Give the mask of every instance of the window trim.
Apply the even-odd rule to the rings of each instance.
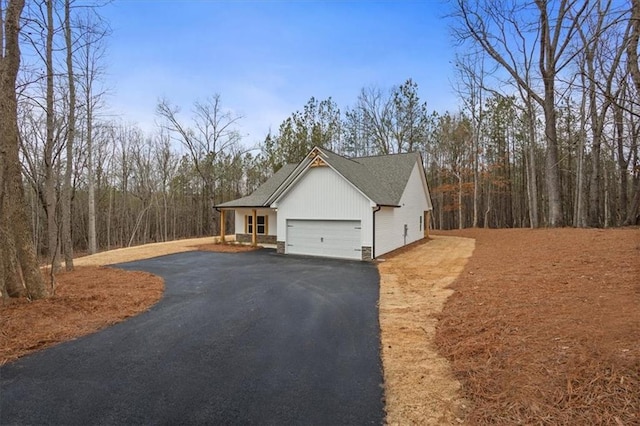
[[[266,215],[256,215],[256,235],[269,235],[268,220],[269,216],[265,214]],[[245,234],[253,234],[253,215],[249,214],[250,215],[245,215],[244,222]],[[260,228],[264,226],[263,233],[259,232]],[[261,224],[260,222],[261,217],[265,223]]]

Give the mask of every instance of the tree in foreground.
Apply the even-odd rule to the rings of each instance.
[[[49,296],[49,290],[46,286],[39,268],[32,240],[24,194],[19,156],[19,137],[17,119],[16,82],[20,61],[19,40],[20,18],[24,5],[24,0],[8,0],[0,10],[0,21],[3,27],[0,33],[0,45],[2,49],[0,59],[0,242],[0,291],[3,297],[27,296],[33,299],[43,298]]]

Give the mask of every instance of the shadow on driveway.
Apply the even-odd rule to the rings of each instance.
[[[0,424],[332,424],[380,424],[383,420],[383,397],[377,302],[379,289],[379,276],[375,266],[367,263],[311,258],[277,256],[270,249],[239,254],[190,252],[116,265],[122,269],[147,271],[164,277],[166,289],[163,299],[148,312],[92,335],[42,351],[0,368]]]

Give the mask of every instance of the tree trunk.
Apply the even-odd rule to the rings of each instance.
[[[602,135],[604,124],[604,117],[600,117],[606,113],[606,107],[602,106],[603,111],[600,115],[598,112],[598,101],[596,93],[595,69],[593,63],[595,54],[591,49],[587,49],[586,61],[586,65],[587,70],[582,72],[588,72],[588,82],[589,114],[592,140],[591,153],[591,172],[589,184],[589,191],[588,226],[593,227],[598,227],[602,225],[601,220],[601,194],[602,186],[601,181],[602,177],[601,172],[601,157]]]
[[[486,208],[484,214],[484,228],[486,229],[490,228],[490,215],[492,207],[491,206],[491,179],[487,179],[487,189],[486,191],[487,195],[486,204]]]
[[[473,140],[473,151],[474,149],[473,158],[473,182],[474,186],[473,193],[473,228],[478,227],[478,216],[479,179],[479,140],[480,138],[479,133],[479,129],[476,128],[474,131]]]
[[[53,9],[53,1],[46,1],[47,15],[46,58],[46,140],[44,150],[45,184],[45,209],[47,218],[48,253],[53,273],[58,272],[61,266],[60,259],[60,247],[58,237],[57,208],[57,199],[56,186],[57,178],[54,168],[54,143],[55,119],[54,101],[53,38],[54,32]]]
[[[632,176],[632,190],[633,198],[627,211],[627,216],[624,225],[635,225],[640,224],[640,170],[636,170]],[[633,165],[638,164],[638,151],[639,147],[637,143],[630,154],[631,161],[629,162]],[[633,140],[638,140],[640,128],[632,126],[632,132],[631,136]]]
[[[591,176],[589,184],[589,198],[588,225],[592,227],[601,227],[600,208],[601,176],[601,133],[594,130],[591,153],[592,161]]]
[[[88,191],[88,248],[90,254],[94,254],[97,252],[96,229],[95,191],[93,159],[93,146],[92,133],[93,129],[92,122],[92,112],[90,91],[87,89],[86,103],[87,101],[87,169]]]
[[[605,164],[604,171],[604,209],[603,207],[604,215],[604,222],[603,224],[606,229],[609,225],[610,221],[609,214],[609,180],[608,169]]]
[[[530,228],[536,228],[539,226],[538,211],[538,201],[537,180],[536,171],[535,148],[536,135],[535,128],[535,121],[532,101],[529,96],[528,109],[529,116],[528,125],[529,139],[527,153],[528,160],[527,163],[527,194],[529,205],[529,212]]]
[[[65,38],[67,75],[69,90],[69,107],[68,126],[66,146],[66,164],[62,197],[62,232],[63,248],[66,270],[70,271],[74,269],[73,260],[73,250],[71,216],[71,205],[73,154],[73,148],[75,136],[75,119],[76,97],[75,82],[73,68],[73,48],[71,36],[70,11],[70,0],[65,0]]]
[[[108,209],[106,222],[107,240],[107,250],[111,250],[111,222],[113,207],[113,190],[107,185],[108,190],[109,192],[108,205]]]
[[[638,61],[638,49],[640,38],[640,0],[632,0],[631,32],[629,42],[627,46],[628,66],[636,89],[636,93],[640,93],[640,69]],[[625,221],[625,225],[634,225],[640,223],[640,179],[635,181],[634,196],[628,211],[627,217]],[[638,134],[634,131],[633,138],[637,141]],[[635,161],[631,164],[637,164]],[[637,150],[637,146],[634,148]]]
[[[11,297],[16,298],[26,296],[26,289],[17,264],[17,255],[15,241],[12,234],[9,233],[3,224],[0,228],[0,235],[4,243],[0,250],[0,272],[1,280],[5,281],[4,285],[0,284],[0,293],[2,293],[2,297]]]
[[[574,203],[573,224],[574,227],[584,227],[584,204],[583,200],[584,196],[584,136],[582,132],[579,138],[577,158],[576,183]]]
[[[619,224],[626,219],[628,210],[628,158],[625,157],[624,136],[623,109],[618,105],[614,103],[614,119],[616,131],[616,138],[617,156],[620,175],[619,190],[619,213],[618,217],[621,218],[616,222]]]
[[[635,186],[635,192],[633,200],[630,206],[626,221],[625,221],[624,225],[628,226],[640,224],[640,179]]]
[[[573,227],[585,227],[584,196],[584,158],[585,154],[584,150],[586,138],[585,125],[586,127],[586,97],[583,93],[580,109],[580,128],[577,157],[576,185],[574,203],[574,208]],[[583,87],[586,87],[585,78],[583,74],[582,79]]]
[[[545,75],[544,79],[545,91],[545,97],[543,106],[545,118],[545,133],[547,145],[547,149],[545,173],[545,182],[548,195],[549,217],[549,227],[558,227],[563,226],[564,222],[563,207],[560,186],[560,179],[558,155],[558,148],[555,105],[554,76]]]
[[[27,295],[33,299],[46,297],[50,294],[44,282],[36,257],[29,223],[27,206],[25,200],[19,156],[19,133],[17,121],[17,107],[15,86],[20,62],[19,40],[20,16],[24,7],[24,0],[9,0],[6,4],[4,11],[0,10],[0,14],[4,13],[4,30],[0,35],[0,46],[4,46],[0,60],[0,147],[2,160],[0,166],[0,227],[7,238],[0,249],[3,260],[3,266],[0,270],[0,288],[26,288]],[[15,269],[6,265],[16,265]]]
[[[627,45],[628,67],[634,83],[637,93],[640,93],[640,68],[638,60],[638,49],[640,38],[640,0],[632,0],[631,2],[632,6],[631,27],[629,42]]]
[[[462,195],[462,178],[461,174],[456,174],[456,176],[458,180],[458,229],[463,229],[463,222]]]

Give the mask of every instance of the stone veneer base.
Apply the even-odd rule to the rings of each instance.
[[[276,244],[276,235],[265,235],[257,234],[257,244]],[[252,234],[236,234],[236,241],[242,243],[252,243]]]
[[[371,261],[372,259],[372,248],[367,246],[362,246],[361,249],[361,255],[362,253],[361,259],[364,261]]]

